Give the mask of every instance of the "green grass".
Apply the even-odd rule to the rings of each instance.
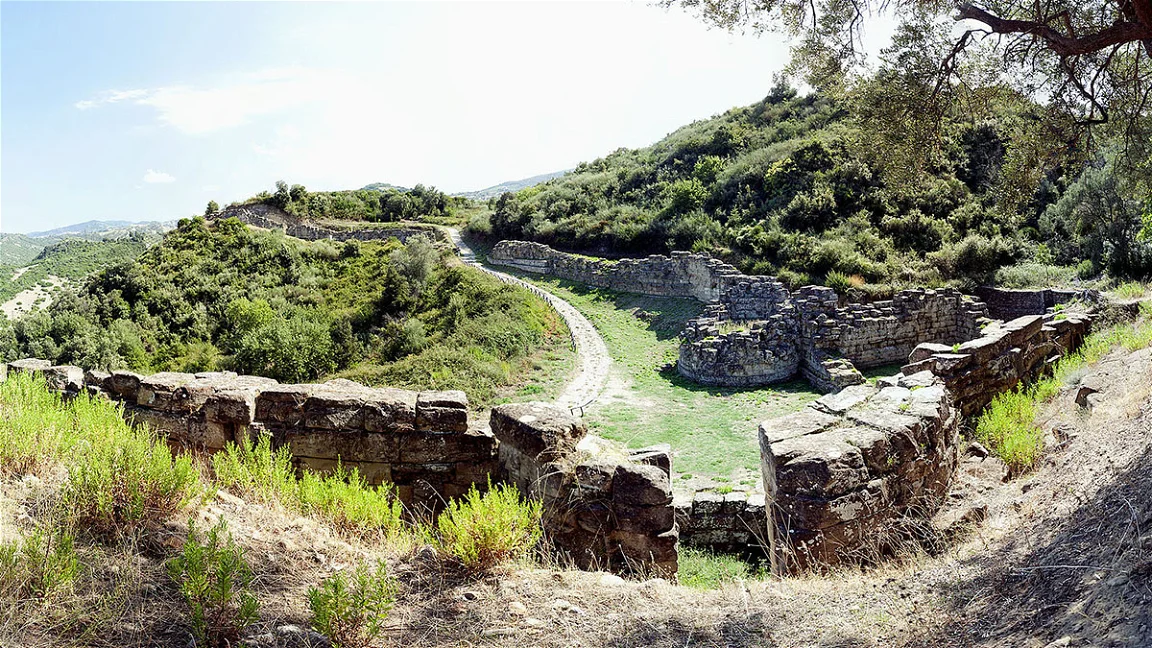
[[[406,530],[401,520],[402,506],[390,485],[370,486],[355,468],[349,470],[340,465],[333,473],[323,474],[306,470],[298,480],[287,448],[271,449],[269,439],[263,438],[255,444],[248,440],[240,444],[229,443],[224,450],[213,456],[212,463],[216,481],[219,485],[245,497],[263,502],[274,502],[324,520],[341,530],[358,533],[376,533],[387,539],[398,539]]]
[[[752,579],[761,575],[761,571],[745,561],[733,555],[719,554],[704,550],[682,546],[679,551],[678,572],[678,580],[681,585],[697,589],[715,589],[739,579]]]
[[[1035,423],[1041,405],[1052,400],[1064,387],[1075,380],[1086,366],[1096,363],[1112,350],[1120,348],[1131,352],[1152,346],[1152,321],[1143,318],[1133,323],[1117,325],[1089,335],[1077,351],[1061,359],[1058,363],[1051,377],[1044,378],[1028,386],[998,395],[977,419],[974,430],[975,439],[986,445],[1008,465],[1010,475],[1018,475],[1034,468],[1044,449],[1044,431]]]
[[[821,395],[802,379],[762,389],[733,389],[701,386],[679,376],[674,368],[661,368],[675,363],[678,353],[678,335],[687,320],[699,315],[704,306],[695,300],[643,296],[592,288],[577,283],[521,273],[514,273],[571,302],[596,326],[606,343],[613,360],[613,382],[624,384],[623,394],[605,394],[587,410],[586,420],[596,433],[636,448],[666,442],[675,450],[675,470],[706,476],[734,476],[759,471],[758,424],[764,419],[795,411]]]
[[[1147,286],[1140,282],[1130,281],[1119,284],[1110,292],[1119,299],[1134,299],[1143,297],[1147,291]]]

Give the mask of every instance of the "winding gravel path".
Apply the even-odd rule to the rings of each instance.
[[[478,261],[474,252],[464,241],[456,228],[444,228],[456,247],[462,261],[492,275],[505,282],[525,287],[547,301],[563,318],[572,334],[572,339],[578,355],[577,374],[554,401],[559,406],[575,410],[577,414],[582,414],[581,408],[591,402],[601,393],[607,381],[611,359],[604,341],[590,321],[572,305],[559,297],[523,280],[485,266]]]

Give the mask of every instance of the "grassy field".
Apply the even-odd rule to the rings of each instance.
[[[643,296],[597,289],[562,280],[518,274],[569,301],[592,321],[604,338],[614,363],[607,390],[586,412],[586,419],[596,434],[637,447],[666,442],[673,446],[678,481],[703,477],[750,486],[759,480],[759,452],[756,434],[759,421],[794,411],[819,396],[805,381],[796,381],[761,389],[727,389],[700,386],[679,376],[675,370],[679,333],[685,321],[698,315],[704,306],[695,300]]]

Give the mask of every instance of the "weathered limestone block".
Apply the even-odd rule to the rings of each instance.
[[[677,569],[677,530],[670,483],[670,457],[667,447],[648,448],[629,453],[618,447],[608,451],[599,439],[585,450],[577,450],[577,445],[587,432],[583,423],[568,412],[543,403],[501,405],[492,410],[490,428],[499,442],[499,461],[508,480],[516,484],[524,496],[542,501],[544,511],[543,524],[551,546],[581,567],[625,572],[635,570],[652,571],[672,577]]]
[[[467,430],[467,409],[468,401],[463,391],[447,391],[437,392],[425,391],[418,394],[416,405],[416,426],[418,430],[430,431],[463,432]]]
[[[946,493],[957,456],[958,418],[943,383],[927,372],[848,388],[839,393],[824,396],[800,412],[761,424],[760,440],[765,503],[771,515],[767,530],[773,563],[778,571],[812,568],[868,558],[898,534],[891,522],[902,517],[931,516]]]
[[[500,405],[493,409],[491,417],[491,430],[502,445],[509,445],[529,457],[541,463],[551,462],[571,454],[579,442],[588,432],[583,422],[564,411],[544,403],[529,403]]]

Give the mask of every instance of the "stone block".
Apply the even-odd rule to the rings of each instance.
[[[528,456],[543,462],[549,462],[571,454],[580,440],[586,435],[587,429],[582,421],[572,416],[569,412],[544,403],[502,404],[492,410],[490,421],[491,430],[501,444],[509,444]]]
[[[616,505],[624,505],[665,506],[671,504],[672,496],[668,475],[655,466],[635,464],[624,464],[617,467],[612,482],[612,497]]]
[[[416,404],[416,426],[417,430],[452,432],[462,432],[467,430],[467,399],[463,391],[419,392]]]

